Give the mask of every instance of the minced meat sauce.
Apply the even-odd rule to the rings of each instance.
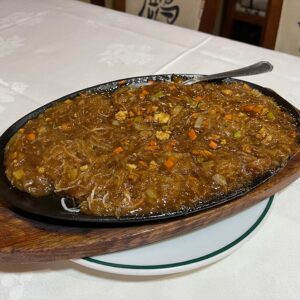
[[[289,158],[299,150],[297,130],[295,120],[270,98],[242,83],[200,83],[189,86],[185,86],[179,82],[150,82],[150,84],[139,87],[124,86],[112,93],[82,94],[73,99],[58,103],[47,109],[36,118],[31,120],[12,137],[5,149],[6,174],[12,185],[37,197],[56,192],[63,197],[73,198],[79,205],[82,213],[100,216],[145,216],[191,209],[204,202],[217,197],[221,197],[246,186],[268,171],[275,171],[284,166]]]

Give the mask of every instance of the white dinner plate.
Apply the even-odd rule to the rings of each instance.
[[[147,276],[152,275],[161,275],[182,272],[202,267],[217,261],[230,254],[237,249],[254,235],[265,220],[271,208],[274,196],[269,198],[241,212],[216,223],[183,235],[152,244],[129,250],[91,257],[74,260],[72,261],[89,268],[101,271],[118,274]]]

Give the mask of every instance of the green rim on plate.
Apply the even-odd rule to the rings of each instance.
[[[99,260],[91,257],[86,257],[82,259],[84,260],[93,263],[116,268],[137,269],[155,269],[172,268],[186,265],[202,261],[211,258],[224,252],[228,250],[233,247],[239,243],[255,230],[265,217],[269,210],[272,204],[274,197],[274,195],[269,198],[269,199],[267,204],[262,213],[253,225],[243,234],[235,240],[223,247],[217,250],[206,255],[189,260],[180,262],[167,264],[157,265],[132,265],[112,263]]]

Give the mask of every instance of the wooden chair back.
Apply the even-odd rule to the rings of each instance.
[[[204,6],[202,16],[200,21],[199,30],[200,31],[208,33],[212,33],[214,29],[216,21],[219,11],[221,4],[221,0],[198,0],[200,1],[204,1]],[[114,0],[113,3],[113,9],[124,12],[126,12],[126,0]],[[91,4],[96,4],[101,6],[105,6],[105,1],[103,0],[91,0]]]

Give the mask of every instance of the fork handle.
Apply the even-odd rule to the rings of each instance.
[[[273,67],[274,66],[270,63],[266,61],[261,61],[259,62],[242,68],[220,73],[210,75],[206,75],[196,78],[188,80],[183,84],[191,84],[202,81],[217,79],[222,79],[230,77],[236,77],[253,75],[260,74],[272,71]]]

